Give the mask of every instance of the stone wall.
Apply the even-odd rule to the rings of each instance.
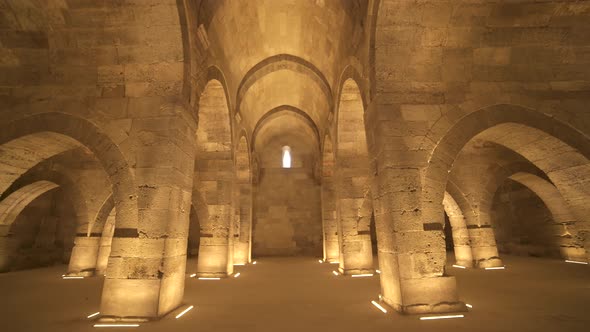
[[[261,176],[259,184],[255,189],[253,228],[253,256],[278,255],[310,255],[321,257],[322,253],[322,228],[320,198],[320,187],[314,179],[310,169],[302,168],[285,169],[281,168],[266,168],[261,170]]]

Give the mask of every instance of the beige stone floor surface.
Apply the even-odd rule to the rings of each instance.
[[[300,257],[296,258],[260,258],[257,265],[235,267],[240,277],[217,281],[187,280],[185,303],[196,307],[180,319],[173,318],[183,307],[159,321],[143,324],[138,328],[116,329],[99,329],[114,331],[270,331],[274,332],[289,331],[454,331],[510,331],[525,332],[590,331],[590,266],[568,264],[558,260],[520,257],[504,257],[508,269],[501,271],[461,270],[450,267],[448,272],[457,276],[462,299],[474,306],[462,319],[420,321],[418,316],[403,316],[393,312],[383,314],[371,305],[370,301],[379,298],[379,278],[354,278],[336,277],[331,272],[337,266],[318,263],[317,259]],[[85,316],[98,311],[102,281],[100,277],[81,280],[62,280],[61,275],[65,270],[65,265],[46,268],[0,274],[0,311],[1,331],[98,331]],[[197,261],[190,260],[188,271],[194,272]]]

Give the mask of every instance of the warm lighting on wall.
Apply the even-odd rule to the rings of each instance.
[[[462,315],[452,315],[438,316],[420,317],[420,320],[432,320],[443,319],[460,318],[464,318],[464,315],[460,314]]]
[[[218,277],[200,277],[197,279],[202,280],[220,280],[220,278]]]
[[[194,306],[192,305],[190,306],[186,309],[180,313],[175,317],[177,319],[181,317],[188,312],[194,308]]]
[[[506,268],[503,266],[501,267],[486,267],[485,270],[503,270]]]
[[[372,274],[359,274],[355,275],[350,276],[354,278],[357,277],[371,277],[374,275]]]
[[[282,167],[285,168],[291,168],[291,150],[289,146],[285,146],[281,149],[283,150],[282,157]]]
[[[234,277],[235,278],[239,277],[241,273],[239,272],[235,274]]]
[[[92,318],[100,314],[100,312],[97,312],[92,314],[88,316],[86,317],[88,318]]]
[[[580,261],[569,260],[565,260],[566,263],[580,264],[584,265],[588,265],[590,263],[586,262]]]
[[[465,269],[466,269],[466,267],[459,265],[453,264],[452,266],[456,268]]]
[[[387,313],[387,310],[378,303],[374,300],[370,302],[377,308],[384,313]]]
[[[117,328],[117,327],[121,328],[130,327],[138,327],[141,325],[137,324],[95,324],[94,327],[102,328],[113,327]]]

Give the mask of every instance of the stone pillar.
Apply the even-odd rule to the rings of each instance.
[[[96,270],[96,275],[101,276],[106,274],[107,267],[110,254],[112,241],[115,228],[114,221],[115,223],[115,212],[113,208],[113,212],[108,217],[103,230],[101,238],[97,257]]]
[[[12,266],[15,256],[18,243],[16,239],[11,238],[8,234],[0,234],[0,272],[7,272],[11,270]]]
[[[231,227],[232,212],[232,208],[230,204],[222,205],[208,205],[208,212],[209,217],[207,221],[201,223],[201,236],[197,269],[197,275],[200,277],[227,277],[233,273],[233,259],[232,255],[233,249],[233,227]]]
[[[324,250],[324,261],[332,263],[333,262],[339,262],[340,249],[338,237],[338,230],[335,193],[335,185],[332,177],[323,177],[321,188],[322,211]]]
[[[100,311],[104,321],[115,319],[143,320],[161,317],[181,305],[184,291],[188,226],[191,201],[195,154],[194,138],[196,130],[184,109],[175,98],[150,96],[142,98],[129,98],[125,104],[132,121],[127,145],[133,147],[129,164],[134,165],[134,175],[136,196],[118,195],[113,188],[116,213],[116,223],[102,295]],[[126,204],[137,199],[136,217]]]
[[[99,236],[92,236],[88,237],[83,234],[78,234],[75,238],[67,273],[68,276],[91,276],[95,275],[98,254],[101,237]]]
[[[495,267],[503,266],[503,263],[499,256],[495,236],[491,225],[469,225],[467,226],[471,242],[471,246],[474,262],[474,266],[478,268]]]
[[[337,166],[337,209],[339,252],[339,271],[343,274],[347,275],[369,273],[373,273],[372,245],[369,231],[359,230],[359,222],[362,216],[360,214],[364,199],[364,191],[366,188],[367,176],[359,176],[358,169],[340,169]]]
[[[239,184],[240,191],[239,194],[239,217],[240,223],[239,232],[234,245],[234,265],[243,265],[251,262],[251,236],[252,214],[252,195],[251,184],[247,183],[245,184]]]

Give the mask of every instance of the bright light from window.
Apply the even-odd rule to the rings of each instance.
[[[283,147],[282,166],[284,168],[291,168],[291,150],[289,146],[285,146]]]

